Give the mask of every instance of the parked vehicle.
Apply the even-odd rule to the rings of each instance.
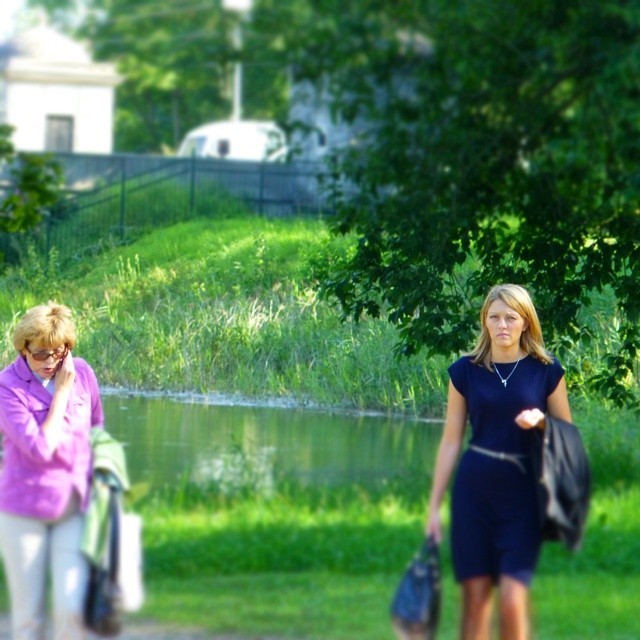
[[[275,123],[270,121],[220,121],[205,124],[188,132],[181,143],[177,155],[183,157],[217,158],[222,159],[254,161],[281,161],[285,159],[287,151],[285,135]]]

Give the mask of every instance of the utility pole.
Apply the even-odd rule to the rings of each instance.
[[[242,34],[242,21],[246,15],[252,8],[253,0],[223,0],[222,5],[224,9],[239,13],[239,19],[236,24],[232,35],[233,39],[233,44],[239,57],[242,52],[243,43]],[[243,74],[242,63],[239,59],[234,63],[233,84],[233,99],[232,120],[239,121],[242,119],[242,94]]]

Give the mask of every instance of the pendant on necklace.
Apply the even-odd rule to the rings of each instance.
[[[514,373],[517,368],[519,363],[523,356],[520,356],[516,362],[513,368],[507,377],[503,378],[498,369],[495,363],[493,363],[493,368],[502,383],[504,388],[507,388],[507,383],[510,378]]]

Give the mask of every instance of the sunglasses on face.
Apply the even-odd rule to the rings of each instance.
[[[41,362],[48,360],[51,356],[56,361],[60,360],[66,356],[68,352],[67,346],[52,350],[48,350],[32,351],[27,348],[27,349],[34,360]]]

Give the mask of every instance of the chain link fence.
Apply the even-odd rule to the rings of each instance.
[[[324,164],[307,162],[275,163],[122,154],[116,155],[56,154],[56,158],[63,167],[66,180],[66,197],[37,228],[26,234],[0,234],[0,249],[6,262],[17,264],[29,245],[48,255],[54,249],[60,259],[77,259],[94,254],[109,246],[129,242],[150,229],[178,222],[196,216],[211,215],[225,207],[232,211],[240,202],[243,207],[260,215],[284,217],[303,215],[330,215],[334,209],[333,197],[335,181]],[[0,181],[7,184],[9,173],[6,166]]]

